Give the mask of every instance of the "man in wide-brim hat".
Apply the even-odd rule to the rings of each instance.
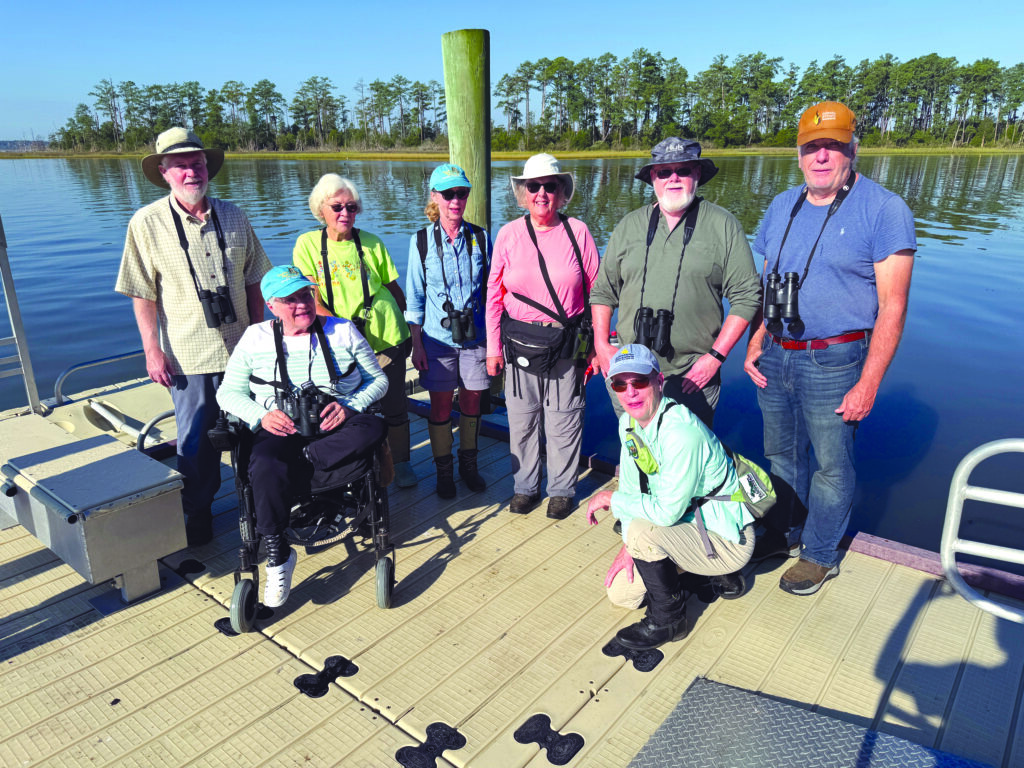
[[[697,196],[697,189],[715,177],[718,170],[712,160],[702,157],[699,142],[670,136],[651,149],[651,160],[640,169],[635,178],[653,187],[656,201],[626,215],[612,232],[591,297],[596,363],[605,374],[615,349],[608,341],[613,310],[618,309],[617,335],[621,344],[640,343],[653,349],[665,378],[664,393],[688,408],[710,428],[719,398],[720,368],[760,307],[760,287],[749,245],[739,221],[728,211]],[[744,587],[738,578],[714,576],[713,583],[723,596],[737,597]],[[618,398],[609,392],[614,409],[621,414]],[[729,301],[729,314],[724,319],[723,295]]]
[[[208,182],[223,167],[224,150],[205,148],[198,137],[183,127],[173,127],[156,137],[155,152],[142,159],[143,174],[154,184],[171,192],[136,212],[130,222],[115,291],[131,297],[145,353],[148,374],[153,381],[170,389],[177,425],[178,468],[184,479],[182,498],[189,545],[200,545],[212,539],[211,504],[220,484],[220,455],[210,444],[206,434],[220,413],[214,396],[230,353],[248,325],[262,320],[264,307],[259,283],[271,265],[245,214],[233,204],[207,197]]]

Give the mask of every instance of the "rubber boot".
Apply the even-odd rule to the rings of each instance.
[[[443,499],[452,499],[456,497],[456,489],[454,481],[454,461],[452,455],[453,438],[450,418],[444,422],[438,423],[428,421],[428,431],[437,474],[436,494]]]
[[[480,416],[473,416],[461,415],[459,428],[460,444],[458,453],[460,478],[472,492],[479,493],[486,489],[486,482],[478,472],[477,463],[478,450],[477,445],[480,426]]]
[[[618,631],[616,638],[621,645],[636,650],[646,650],[653,649],[667,642],[685,637],[688,632],[685,614],[685,602],[679,587],[679,576],[677,566],[668,558],[652,562],[634,559],[634,566],[640,574],[647,591],[647,607],[644,619]]]
[[[267,557],[263,604],[270,608],[279,607],[287,601],[290,593],[292,578],[297,560],[297,554],[290,546],[284,535],[280,534],[273,534],[263,536]]]
[[[410,426],[408,420],[402,425],[388,425],[388,442],[394,465],[396,484],[401,488],[411,487],[417,485],[418,479],[410,463]]]

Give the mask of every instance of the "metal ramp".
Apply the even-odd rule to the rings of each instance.
[[[19,375],[23,377],[28,403],[32,412],[39,413],[43,412],[38,393],[29,355],[25,333],[7,252],[7,245],[1,217],[0,220],[0,278],[13,336],[0,339],[0,347],[16,346],[16,354],[0,358],[0,379]]]
[[[1005,453],[1024,453],[1024,438],[1010,438],[987,443],[971,451],[959,464],[952,478],[942,536],[940,553],[944,574],[955,591],[972,604],[1001,618],[1024,624],[1024,609],[987,598],[966,583],[957,566],[956,555],[961,553],[1024,566],[1024,550],[959,538],[959,532],[964,502],[970,499],[1024,510],[1024,494],[1002,490],[969,485],[968,480],[973,470],[984,460]]]

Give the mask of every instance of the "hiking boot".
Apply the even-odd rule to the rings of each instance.
[[[649,650],[671,641],[685,637],[688,633],[685,611],[685,602],[680,588],[678,571],[674,563],[668,559],[651,562],[634,559],[634,568],[640,575],[646,589],[647,607],[645,616],[641,621],[621,629],[616,634],[617,641],[625,647],[637,650]]]
[[[395,481],[399,488],[406,488],[415,486],[418,482],[418,478],[413,469],[409,461],[399,462],[394,464]]]
[[[190,548],[204,545],[210,542],[213,538],[213,528],[212,515],[208,510],[204,513],[195,513],[187,515],[185,524],[187,544]]]
[[[510,512],[517,514],[527,514],[535,508],[539,503],[540,499],[540,495],[532,495],[515,493],[510,503]]]
[[[656,624],[650,616],[646,616],[640,621],[619,630],[616,635],[616,640],[625,647],[636,650],[648,650],[656,648],[668,642],[687,637],[687,631],[685,609],[678,619],[663,625]]]
[[[546,515],[549,519],[562,520],[569,516],[576,506],[574,498],[562,496],[549,497]]]
[[[801,549],[801,543],[790,544],[786,536],[783,532],[773,529],[766,529],[761,535],[756,538],[755,545],[750,562],[755,563],[774,557],[786,557],[793,558],[799,556]]]
[[[458,450],[459,468],[459,476],[471,492],[479,493],[487,489],[486,482],[478,472],[477,461],[478,449]]]
[[[446,456],[434,457],[437,476],[436,491],[439,498],[447,500],[456,498],[456,488],[454,480],[454,462],[453,458],[450,454]]]
[[[828,567],[815,564],[801,558],[798,563],[788,569],[782,576],[780,580],[780,588],[789,593],[802,596],[814,594],[820,589],[824,582],[839,575],[839,565]]]
[[[278,534],[265,536],[264,541],[267,552],[266,574],[263,604],[272,608],[282,606],[287,600],[290,593],[292,578],[297,563],[297,553],[288,543],[284,536]],[[284,557],[286,550],[288,555]]]
[[[712,589],[716,596],[726,599],[736,599],[743,595],[746,587],[745,579],[740,571],[734,573],[711,576],[709,580]]]

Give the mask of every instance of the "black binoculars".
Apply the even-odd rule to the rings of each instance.
[[[474,341],[477,335],[473,309],[471,305],[461,310],[456,310],[451,301],[447,299],[442,306],[442,310],[446,313],[446,317],[442,318],[440,322],[442,327],[451,331],[453,343],[458,344]]]
[[[767,275],[766,281],[764,303],[764,317],[770,323],[780,323],[781,319],[785,319],[789,321],[799,321],[798,303],[799,275],[795,272],[787,272],[782,279],[777,271],[773,271]]]
[[[222,285],[217,287],[214,293],[207,289],[199,290],[198,295],[204,314],[206,322],[208,328],[218,328],[222,324],[233,324],[237,319],[228,288]]]
[[[634,321],[634,327],[635,343],[648,347],[661,357],[669,357],[672,351],[671,340],[671,327],[674,320],[674,315],[670,310],[660,309],[655,312],[651,307],[640,307],[637,311]]]
[[[278,391],[275,397],[277,407],[290,417],[300,433],[304,437],[313,437],[320,433],[320,413],[334,398],[320,391],[313,382],[308,381],[301,386],[298,394],[290,392],[286,394]]]

